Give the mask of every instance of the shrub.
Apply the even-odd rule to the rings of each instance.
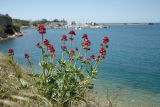
[[[87,103],[86,99],[85,101],[85,96],[87,92],[91,89],[93,89],[93,85],[92,80],[96,77],[97,73],[97,67],[99,62],[105,58],[106,54],[106,50],[108,47],[109,38],[108,37],[104,37],[100,46],[99,52],[97,56],[93,54],[89,55],[88,52],[90,49],[91,42],[89,39],[87,34],[83,34],[82,37],[83,40],[80,46],[82,50],[77,49],[79,48],[73,48],[75,47],[71,44],[74,42],[74,38],[76,34],[75,31],[71,30],[68,34],[69,35],[62,35],[61,38],[62,43],[61,47],[62,53],[61,57],[56,56],[55,52],[57,51],[48,39],[44,39],[44,36],[46,32],[46,28],[43,24],[39,24],[37,28],[38,31],[42,39],[42,41],[37,43],[36,45],[41,51],[42,58],[39,64],[42,69],[43,73],[41,74],[33,73],[29,74],[30,76],[36,80],[36,85],[38,86],[39,92],[49,99],[55,106],[62,107],[71,107],[73,103],[77,102],[78,101],[83,101]],[[31,67],[33,63],[30,61],[30,57],[28,53],[25,53],[24,56],[27,60],[27,64]],[[10,49],[11,50],[7,50],[12,59],[15,52]],[[68,44],[65,42],[70,42],[69,46],[65,45]]]

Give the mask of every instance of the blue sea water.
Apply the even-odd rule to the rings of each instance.
[[[154,25],[145,25],[115,26],[105,29],[88,29],[76,30],[77,35],[76,36],[74,46],[78,47],[82,40],[80,36],[84,33],[88,33],[89,37],[92,42],[92,48],[90,53],[96,54],[98,51],[99,45],[102,37],[107,35],[110,38],[109,47],[107,51],[107,58],[100,64],[98,69],[99,71],[97,79],[93,81],[95,81],[95,89],[98,91],[99,95],[105,97],[108,89],[111,94],[110,96],[111,98],[115,95],[113,94],[122,93],[112,102],[117,104],[116,107],[160,107],[160,27],[159,23]],[[18,38],[0,42],[0,51],[6,53],[8,48],[12,47],[15,51],[15,56],[19,63],[25,64],[25,59],[24,61],[23,55],[26,51],[30,54],[33,61],[35,61],[35,65],[38,64],[39,59],[40,55],[39,56],[39,51],[35,46],[37,42],[41,40],[41,38],[38,34],[35,29],[25,29],[21,31],[24,33],[24,36]],[[60,37],[63,34],[67,34],[69,30],[67,29],[48,29],[46,36],[54,45],[57,48],[61,46]],[[60,54],[60,50],[57,49],[55,53]],[[115,91],[120,88],[120,93]]]

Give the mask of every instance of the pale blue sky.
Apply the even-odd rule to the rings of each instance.
[[[88,21],[105,22],[160,22],[160,0],[0,0],[0,13],[4,14],[8,13],[11,16],[15,18],[28,19],[33,19],[31,20],[46,18],[50,20],[55,18],[62,19],[64,18],[69,21],[76,20],[74,21],[84,22]]]

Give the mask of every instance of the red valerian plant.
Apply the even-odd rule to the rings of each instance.
[[[40,94],[41,93],[51,101],[57,107],[71,107],[72,103],[76,102],[80,100],[87,102],[85,99],[85,96],[88,91],[93,88],[93,84],[92,82],[95,77],[96,79],[97,72],[97,68],[98,64],[101,60],[105,58],[108,46],[109,39],[108,37],[104,37],[101,42],[99,50],[97,50],[98,54],[97,55],[91,54],[88,52],[92,49],[90,48],[91,44],[91,40],[90,42],[89,37],[87,34],[83,34],[82,37],[81,49],[73,46],[72,43],[74,40],[74,36],[77,36],[76,35],[75,31],[71,30],[68,34],[69,35],[62,35],[60,39],[62,43],[60,47],[62,51],[62,56],[56,55],[56,50],[54,46],[47,38],[43,40],[45,33],[46,35],[46,30],[45,25],[41,24],[40,23],[37,27],[37,31],[41,36],[41,41],[39,41],[36,45],[37,48],[41,50],[41,56],[42,56],[40,61],[39,64],[42,69],[43,73],[42,74],[38,73],[34,73],[28,74],[37,81],[36,82],[39,89]],[[26,52],[23,57],[27,60],[27,63],[31,68],[33,63],[30,60],[30,55]],[[11,47],[9,50],[8,48],[8,53],[9,57],[14,55],[14,51]],[[69,46],[67,46],[67,42],[70,42]],[[69,37],[69,41],[67,41],[68,39]]]
[[[14,54],[14,50],[11,48],[8,49],[8,54],[9,56],[13,56]]]
[[[25,52],[24,57],[27,61],[27,65],[28,67],[32,67],[33,63],[34,62],[31,62],[30,58],[29,60],[30,57],[28,53],[26,53]]]

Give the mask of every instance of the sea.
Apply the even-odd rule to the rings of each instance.
[[[99,64],[98,69],[98,74],[96,79],[94,79],[94,89],[99,97],[106,101],[109,99],[111,100],[114,107],[160,107],[160,24],[156,24],[152,25],[128,25],[112,26],[108,28],[93,28],[91,29],[87,28],[83,28],[80,30],[75,30],[76,34],[73,44],[73,47],[79,47],[82,40],[81,35],[84,33],[88,34],[89,39],[90,39],[92,44],[91,47],[91,51],[87,54],[98,54],[98,50],[100,46],[101,41],[104,36],[108,36],[110,38],[109,47],[107,50],[107,54],[106,58]],[[21,37],[0,42],[0,52],[7,53],[8,48],[13,48],[15,52],[14,58],[25,67],[26,61],[23,56],[25,52],[29,53],[32,61],[34,61],[34,65],[33,72],[40,72],[40,69],[38,63],[41,57],[40,54],[40,50],[36,46],[37,42],[41,41],[41,36],[37,33],[36,29],[23,29],[21,31],[25,34]],[[56,49],[56,54],[59,55],[61,54],[60,47],[62,43],[60,40],[60,35],[69,33],[70,29],[47,29],[47,32],[44,38],[48,38],[54,45]],[[28,71],[31,72],[31,70]]]

